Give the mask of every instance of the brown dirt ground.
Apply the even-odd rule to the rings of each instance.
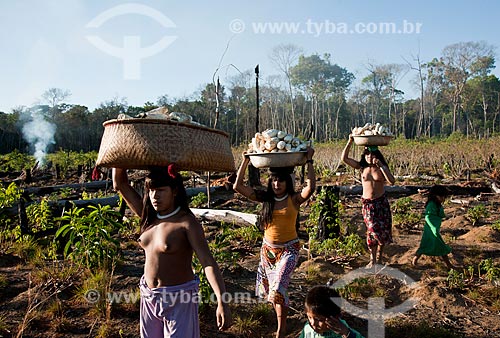
[[[388,307],[402,303],[411,297],[418,299],[417,304],[410,310],[386,322],[386,337],[408,337],[410,332],[423,323],[434,329],[421,336],[438,337],[437,333],[441,329],[447,329],[456,335],[440,335],[439,337],[500,337],[500,321],[499,286],[476,278],[461,289],[449,287],[446,281],[448,272],[439,260],[423,256],[418,267],[413,267],[410,262],[419,242],[422,228],[422,224],[412,229],[394,229],[394,243],[388,246],[386,252],[388,265],[405,273],[417,283],[418,287],[411,289],[393,280],[376,275],[372,281],[379,287],[387,291],[384,297]],[[489,226],[499,219],[500,195],[488,195],[485,202],[491,215],[474,226],[465,216],[468,207],[481,203],[472,196],[453,196],[451,200],[459,200],[464,203],[447,202],[445,210],[448,218],[442,225],[442,234],[445,241],[453,247],[452,262],[459,266],[477,265],[482,259],[492,258],[496,266],[500,265],[500,233]],[[60,308],[48,311],[48,302],[41,301],[35,315],[22,337],[96,337],[103,320],[92,311],[92,306],[75,300],[73,296],[75,279],[69,278],[67,284],[56,285],[63,292],[53,293],[57,288],[46,286],[44,294],[59,300]],[[289,337],[297,337],[306,320],[303,308],[303,302],[307,289],[316,284],[324,284],[329,280],[337,280],[350,271],[366,266],[368,260],[367,253],[348,262],[336,262],[329,257],[308,257],[307,251],[303,249],[289,289],[291,302],[288,324]],[[15,337],[19,326],[25,316],[28,304],[37,296],[29,284],[37,270],[26,264],[17,256],[3,254],[0,258],[0,272],[8,284],[0,289],[0,337]],[[249,319],[255,312],[256,304],[231,304],[235,324],[225,332],[218,331],[215,326],[214,308],[210,307],[200,314],[202,337],[272,337],[276,323],[273,311],[266,312],[250,329],[238,331],[245,325],[236,323],[236,318]],[[234,243],[234,250],[240,252],[241,257],[235,266],[222,266],[228,292],[253,292],[259,251],[259,242],[252,246],[244,243]],[[124,245],[124,262],[115,272],[112,289],[116,291],[135,289],[142,274],[143,254],[140,248],[133,244]],[[137,304],[119,304],[112,307],[110,320],[111,326],[108,337],[138,337],[138,322],[139,312]],[[341,196],[345,209],[345,217],[357,224],[359,234],[363,235],[359,196]],[[224,200],[223,209],[245,210],[253,205],[235,194],[227,192],[218,198]],[[367,336],[367,321],[345,312],[344,316],[351,326]],[[422,211],[425,199],[421,194],[410,195]],[[307,248],[307,233],[302,229],[300,235],[303,246]],[[361,307],[367,304],[361,299],[353,299],[353,303]],[[306,207],[302,214],[302,224],[308,212]],[[208,228],[217,224],[204,223]]]

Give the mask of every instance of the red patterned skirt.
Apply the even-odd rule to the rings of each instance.
[[[367,231],[367,242],[368,246],[389,244],[393,242],[392,235],[392,216],[389,202],[385,193],[381,197],[374,199],[368,199],[362,198],[362,212]]]

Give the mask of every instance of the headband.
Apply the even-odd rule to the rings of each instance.
[[[374,152],[378,150],[378,146],[368,146],[365,148],[371,152]]]

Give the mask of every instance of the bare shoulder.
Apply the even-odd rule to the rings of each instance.
[[[202,229],[202,225],[194,215],[187,212],[183,212],[180,216],[179,220],[183,227],[185,227],[187,230]]]

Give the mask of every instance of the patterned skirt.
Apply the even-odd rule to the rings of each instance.
[[[385,194],[380,197],[375,199],[366,199],[362,198],[362,212],[367,231],[367,243],[369,247],[377,244],[382,245],[388,244],[393,242],[392,235],[392,216],[389,202]]]
[[[256,283],[256,296],[263,298],[272,303],[277,304],[281,304],[285,306],[289,306],[289,299],[287,290],[290,282],[292,273],[298,261],[300,245],[298,238],[281,245],[270,244],[264,239],[260,252],[260,262],[258,267]]]

